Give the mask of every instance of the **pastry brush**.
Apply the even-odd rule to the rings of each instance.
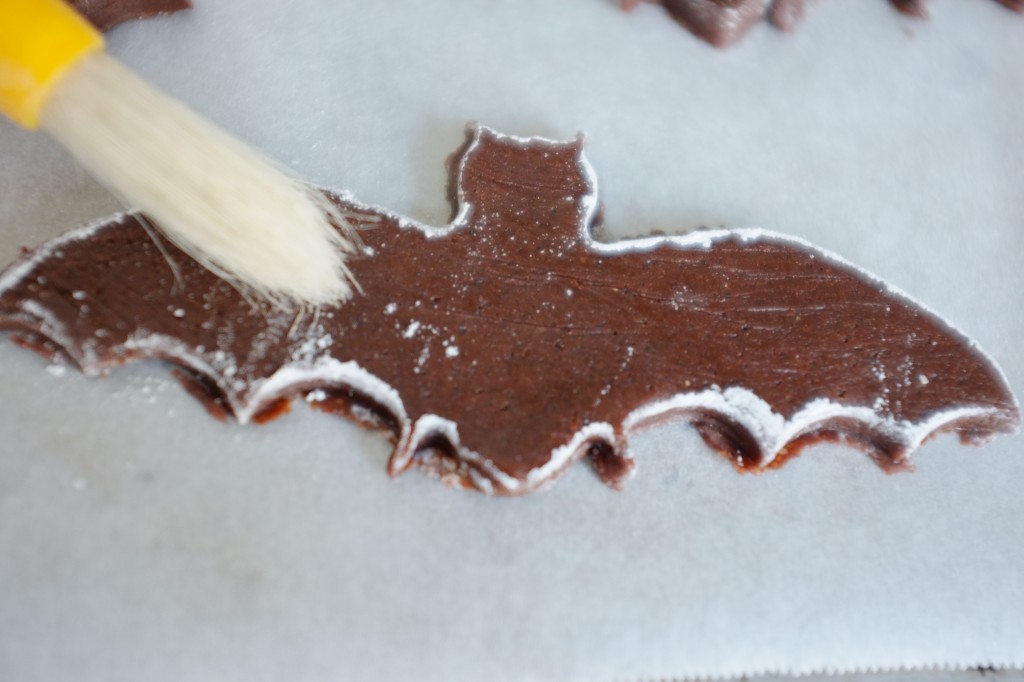
[[[354,283],[344,261],[355,249],[356,238],[335,206],[320,193],[271,164],[257,152],[151,85],[106,53],[103,35],[62,0],[0,0],[0,111],[25,128],[44,130],[61,143],[83,166],[130,205],[140,208],[169,239],[204,265],[242,290],[280,305],[326,305],[350,297]]]

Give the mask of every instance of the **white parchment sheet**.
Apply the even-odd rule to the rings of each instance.
[[[606,489],[583,463],[546,493],[511,501],[454,491],[418,473],[388,479],[384,438],[303,407],[264,428],[214,422],[156,363],[130,367],[93,381],[0,341],[0,680],[612,680],[947,665],[1024,665],[1024,438],[1007,436],[978,449],[941,436],[916,453],[917,473],[887,476],[859,452],[838,446],[816,446],[778,472],[739,476],[685,425],[657,428],[633,440],[639,472],[622,493]],[[712,51],[649,6],[623,15],[613,0],[435,0],[431,2],[197,0],[194,12],[116,29],[110,49],[149,78],[310,179],[429,222],[446,220],[444,158],[462,142],[465,122],[475,119],[508,133],[566,138],[585,130],[612,238],[710,225],[759,226],[803,237],[892,282],[960,326],[1000,363],[1018,395],[1024,388],[1024,19],[986,0],[935,0],[928,23],[902,19],[882,0],[815,2],[801,31],[790,36],[762,26],[731,52]],[[19,249],[114,212],[119,204],[47,140],[0,123],[0,262],[10,262]]]

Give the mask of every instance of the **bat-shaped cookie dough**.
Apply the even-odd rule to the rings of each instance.
[[[791,31],[803,20],[807,7],[807,0],[620,0],[623,9],[632,10],[643,2],[663,5],[669,15],[698,37],[718,47],[726,47],[740,40],[755,24],[765,21],[784,31]],[[927,18],[927,0],[890,0],[891,5],[901,13],[918,18]],[[1024,13],[1024,0],[995,0],[1009,9]]]
[[[168,14],[190,8],[191,4],[190,0],[66,0],[103,32],[129,20],[146,18],[160,14]]]
[[[0,326],[39,351],[68,358],[90,376],[139,358],[170,361],[213,412],[246,422],[278,415],[293,396],[391,432],[396,445],[388,467],[393,475],[417,464],[457,485],[503,494],[525,494],[551,481],[575,459],[589,453],[604,481],[618,487],[634,467],[626,439],[639,428],[670,419],[689,420],[710,445],[745,470],[779,465],[808,442],[839,437],[861,447],[887,469],[906,467],[908,454],[933,432],[953,431],[972,443],[1019,428],[1019,408],[997,368],[960,332],[871,276],[796,239],[755,229],[717,230],[604,244],[591,237],[598,210],[595,180],[580,143],[516,138],[473,126],[452,177],[456,214],[449,227],[432,228],[342,195],[333,199],[361,226],[366,254],[351,267],[364,292],[340,308],[295,314],[256,306],[148,229],[141,215],[127,214],[69,233],[22,257],[0,276]]]

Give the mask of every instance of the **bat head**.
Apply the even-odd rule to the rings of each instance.
[[[489,238],[520,250],[524,248],[542,249],[554,246],[569,247],[577,243],[581,226],[590,224],[597,205],[596,186],[592,170],[583,153],[583,135],[571,141],[554,141],[543,138],[523,138],[502,134],[479,124],[471,124],[467,130],[467,141],[461,152],[452,180],[459,216]]]

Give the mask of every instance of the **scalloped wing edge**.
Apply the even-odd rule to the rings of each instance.
[[[392,477],[417,467],[453,486],[504,496],[518,496],[548,488],[577,460],[588,456],[604,483],[619,489],[635,472],[635,461],[628,444],[631,436],[650,427],[670,422],[687,422],[695,427],[708,446],[728,458],[740,471],[761,471],[777,466],[809,444],[837,438],[864,451],[888,472],[909,469],[910,455],[932,435],[956,430],[966,442],[981,443],[1000,433],[1014,433],[1020,421],[999,408],[965,405],[937,412],[917,423],[881,417],[868,407],[843,405],[824,399],[811,400],[789,420],[774,411],[769,404],[747,388],[729,387],[682,393],[635,408],[618,426],[605,422],[590,422],[551,452],[547,462],[518,479],[497,467],[491,460],[461,443],[456,422],[430,413],[411,419],[397,390],[355,362],[325,357],[311,363],[289,363],[244,393],[235,394],[227,378],[189,354],[182,345],[169,338],[148,338],[143,342],[127,343],[121,364],[141,360],[165,360],[207,381],[205,400],[223,406],[241,425],[257,420],[280,402],[303,397],[314,406],[328,395],[346,397],[347,402],[384,416],[383,424],[391,424],[395,445],[386,469]],[[47,333],[45,316],[34,326],[21,316],[14,331],[36,335],[53,343],[87,374],[97,375],[79,363],[80,354]],[[370,423],[349,411],[334,411],[364,426]],[[34,348],[45,355],[43,345]]]

